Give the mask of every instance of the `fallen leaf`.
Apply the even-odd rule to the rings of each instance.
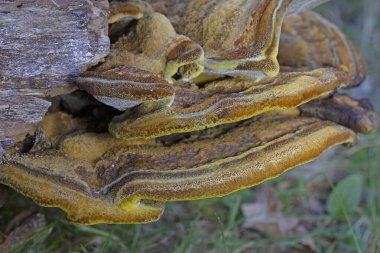
[[[361,197],[363,188],[363,182],[364,180],[362,175],[358,174],[354,174],[345,178],[341,181],[336,186],[328,197],[327,206],[328,213],[335,218],[340,218],[344,216],[344,210],[348,214],[353,212],[358,206],[360,202]]]
[[[269,234],[275,236],[283,237],[287,235],[296,228],[299,224],[299,218],[291,216],[286,216],[282,213],[281,209],[282,207],[280,201],[275,197],[273,189],[271,188],[269,184],[265,184],[258,193],[256,202],[242,205],[242,210],[245,220],[243,227],[248,228],[254,228],[264,233]]]

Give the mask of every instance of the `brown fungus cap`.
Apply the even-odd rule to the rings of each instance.
[[[140,69],[163,76],[167,81],[172,82],[172,77],[184,67],[188,66],[193,70],[183,75],[183,79],[192,79],[202,72],[203,68],[200,64],[203,60],[204,55],[203,48],[196,43],[192,41],[186,36],[177,34],[169,20],[163,15],[159,13],[151,13],[144,16],[133,25],[127,29],[126,34],[122,37],[112,46],[111,51],[104,63],[97,68],[97,71],[103,71],[122,66]]]
[[[310,12],[306,12],[300,14],[291,16],[285,19],[283,24],[281,37],[279,47],[278,59],[283,71],[292,71],[300,68],[309,69],[333,67],[341,71],[345,74],[345,78],[344,83],[345,87],[357,86],[365,79],[365,65],[364,60],[353,43],[334,25],[316,13]]]
[[[174,96],[174,89],[169,83],[158,75],[150,72],[134,68],[124,67],[118,67],[105,71],[88,71],[81,75],[76,81],[79,88],[86,91],[94,96],[98,100],[117,109],[122,111],[142,103],[154,103],[161,107],[168,106],[173,102]]]
[[[170,19],[177,32],[185,35],[201,45],[205,51],[205,72],[209,74],[236,76],[252,79],[260,79],[269,76],[274,76],[280,71],[277,59],[278,46],[283,18],[287,15],[308,9],[327,1],[325,0],[253,0],[249,1],[241,0],[186,0],[182,1],[176,0],[148,0],[156,11],[164,14]]]
[[[265,78],[259,81],[234,78],[225,79],[209,82],[205,85],[187,88],[180,84],[174,85],[175,95],[173,104],[169,107],[164,107],[139,118],[131,117],[124,121],[114,121],[110,126],[110,133],[119,138],[152,138],[180,132],[196,131],[221,124],[243,120],[273,109],[296,107],[315,99],[326,96],[338,89],[359,84],[364,78],[365,72],[362,58],[349,40],[341,34],[339,30],[317,14],[308,12],[287,17],[284,22],[285,29],[282,33],[285,38],[281,40],[279,55],[282,70],[277,76]],[[313,32],[309,32],[308,28],[312,28]]]
[[[110,223],[141,223],[157,220],[163,212],[164,202],[171,201],[223,196],[237,190],[252,186],[279,175],[293,167],[305,163],[314,159],[329,147],[343,143],[355,143],[356,135],[351,130],[328,121],[321,121],[314,118],[290,116],[285,114],[276,114],[254,118],[227,130],[217,138],[205,138],[188,143],[166,146],[141,142],[117,141],[110,136],[104,135],[78,134],[64,137],[58,147],[27,154],[9,156],[0,166],[0,182],[7,185],[32,198],[41,205],[60,207],[68,213],[70,219],[78,223],[91,224],[103,222]]]
[[[108,23],[112,24],[126,19],[139,19],[146,15],[148,15],[153,12],[153,11],[150,5],[146,2],[139,0],[130,0],[126,1],[114,1],[110,2],[110,8],[108,18]]]
[[[166,1],[150,1],[155,12],[143,1],[131,1],[111,4],[110,22],[121,21],[125,15],[139,20],[127,24],[124,34],[112,47],[111,52],[104,63],[85,73],[77,81],[78,86],[102,102],[125,112],[113,112],[113,121],[100,123],[109,125],[108,131],[91,131],[91,120],[77,118],[59,110],[46,115],[38,130],[33,147],[28,152],[7,154],[0,163],[0,182],[32,198],[41,205],[59,207],[66,211],[72,221],[85,224],[106,223],[145,223],[159,219],[165,207],[165,202],[223,196],[238,190],[253,186],[280,175],[294,167],[313,160],[327,149],[339,144],[355,144],[357,136],[355,132],[374,132],[379,124],[379,119],[367,102],[336,94],[338,89],[358,85],[363,81],[365,71],[363,60],[355,47],[337,28],[318,15],[310,12],[294,14],[298,8],[303,10],[323,1],[287,0],[218,1],[214,0],[170,0]],[[119,3],[122,7],[120,16],[114,12]],[[97,120],[106,121],[101,113]]]

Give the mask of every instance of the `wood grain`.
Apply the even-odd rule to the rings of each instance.
[[[107,20],[108,1],[104,0],[96,1],[79,0],[75,1],[67,0],[56,1],[52,0],[26,0],[6,1],[0,0],[0,7],[0,133],[0,141],[8,143],[18,141],[23,138],[26,134],[34,129],[36,123],[40,121],[47,110],[50,103],[42,98],[69,92],[76,88],[71,81],[87,68],[98,63],[109,51],[109,44]]]

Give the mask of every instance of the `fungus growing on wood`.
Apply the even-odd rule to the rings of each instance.
[[[294,14],[298,7],[309,7],[323,1],[277,0],[227,1],[172,0],[168,1],[129,1],[111,4],[110,23],[124,22],[122,36],[119,27],[114,34],[116,40],[105,62],[82,74],[76,81],[79,88],[94,96],[101,103],[91,100],[92,110],[79,109],[82,117],[74,117],[73,110],[52,109],[45,117],[36,134],[33,146],[25,153],[11,152],[4,157],[0,167],[0,182],[32,198],[41,205],[59,207],[65,210],[72,221],[87,224],[102,223],[143,223],[159,219],[167,201],[189,200],[227,195],[232,192],[259,184],[316,158],[327,149],[338,144],[355,144],[357,132],[371,133],[379,126],[379,119],[366,100],[357,101],[345,95],[338,94],[337,90],[358,85],[364,80],[365,68],[361,56],[353,44],[334,26],[315,13],[309,12]],[[232,22],[216,22],[217,18]],[[114,11],[120,7],[121,15]]]

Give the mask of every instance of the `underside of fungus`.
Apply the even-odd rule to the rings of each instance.
[[[59,207],[65,210],[72,221],[85,224],[104,223],[143,223],[159,219],[167,201],[188,200],[221,196],[249,187],[278,176],[292,168],[313,160],[328,148],[340,144],[355,144],[357,132],[370,133],[376,130],[380,122],[367,100],[357,100],[337,92],[342,89],[359,85],[365,78],[364,62],[356,47],[333,25],[314,12],[297,13],[325,1],[287,0],[185,0],[112,2],[109,18],[111,40],[115,41],[108,56],[103,63],[82,74],[76,81],[78,88],[94,96],[97,109],[86,113],[83,108],[80,118],[71,110],[53,109],[47,114],[37,130],[32,147],[25,153],[9,152],[0,164],[0,182],[32,198],[41,205]]]

